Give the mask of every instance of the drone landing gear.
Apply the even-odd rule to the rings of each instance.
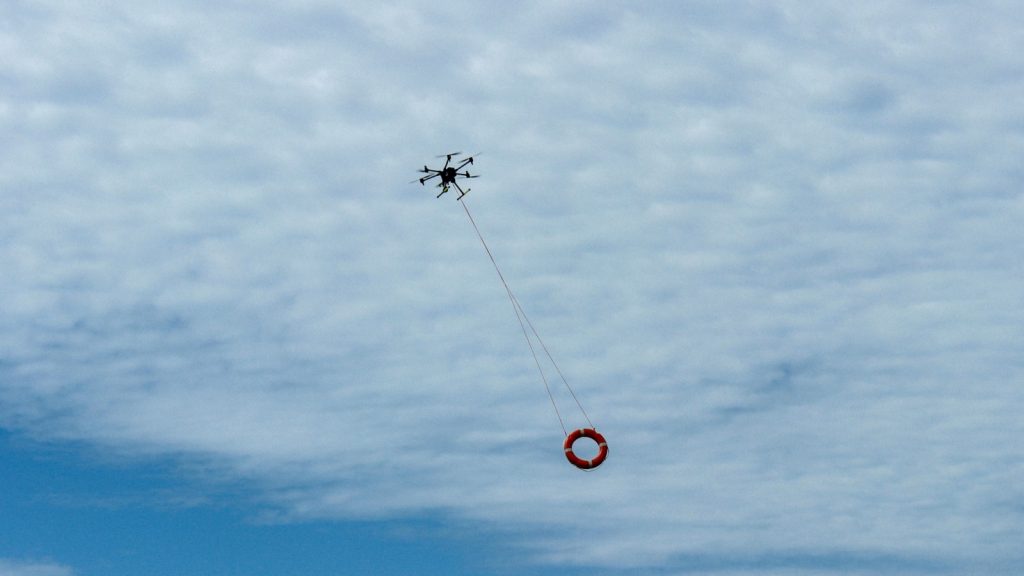
[[[455,182],[450,182],[460,193],[456,200],[460,200],[472,190],[468,188],[464,190]],[[435,198],[440,198],[443,194],[447,193],[451,188],[447,185],[438,185],[442,187],[442,189],[440,193]]]

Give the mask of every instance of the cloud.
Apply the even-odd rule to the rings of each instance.
[[[15,5],[3,9],[21,23],[4,37],[6,61],[0,124],[7,145],[0,163],[0,295],[0,424],[33,436],[87,442],[122,455],[171,455],[262,486],[269,513],[291,518],[385,517],[437,513],[503,534],[541,561],[632,569],[843,572],[887,566],[955,571],[985,560],[1018,567],[1021,518],[1021,364],[1021,117],[1012,99],[1021,91],[1019,17],[997,6],[722,6],[702,3],[645,8],[554,3],[509,8],[407,4],[345,8],[305,1],[296,5],[213,6]],[[583,476],[561,461],[561,436],[502,290],[459,207],[407,182],[421,163],[453,146],[484,151],[469,202],[510,282],[612,447],[608,463]]]
[[[0,575],[5,576],[70,576],[75,573],[68,567],[56,564],[48,563],[38,563],[14,561],[7,559],[0,559]]]

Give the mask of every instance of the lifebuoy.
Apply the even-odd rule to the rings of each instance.
[[[564,450],[566,457],[570,463],[581,469],[593,469],[603,463],[607,456],[608,452],[608,447],[605,438],[593,428],[583,428],[572,431],[566,438],[564,444]],[[585,460],[580,458],[574,453],[572,448],[574,443],[582,437],[586,437],[595,441],[599,447],[599,452],[597,456],[591,460]]]

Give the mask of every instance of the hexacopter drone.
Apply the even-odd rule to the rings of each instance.
[[[449,186],[453,186],[460,192],[457,201],[467,194],[470,190],[469,188],[463,190],[455,179],[460,176],[466,178],[476,178],[480,176],[471,174],[467,171],[461,172],[458,171],[473,163],[474,157],[471,155],[457,161],[459,166],[450,166],[453,157],[460,155],[461,151],[440,156],[437,158],[446,157],[446,161],[444,165],[441,169],[430,169],[426,165],[419,171],[428,175],[417,179],[424,186],[426,181],[438,176],[442,179],[436,186],[442,189],[437,198],[449,191]]]

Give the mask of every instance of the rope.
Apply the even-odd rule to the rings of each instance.
[[[574,391],[567,381],[554,359],[508,284],[469,210],[465,200],[460,200],[467,215],[475,231],[494,267],[505,289],[513,308],[544,385],[563,432],[567,437],[568,433],[556,403],[547,378],[542,367],[533,344],[526,329],[527,325],[540,344],[545,354],[555,369],[563,383],[591,428],[595,428]]]
[[[558,365],[544,343],[539,334],[523,311],[523,316],[534,335],[537,339],[552,365],[553,365],[564,385],[569,392],[576,404],[591,428],[595,428],[589,416],[583,407],[573,389],[569,384],[563,374]],[[513,295],[514,302],[522,310],[517,298]]]

